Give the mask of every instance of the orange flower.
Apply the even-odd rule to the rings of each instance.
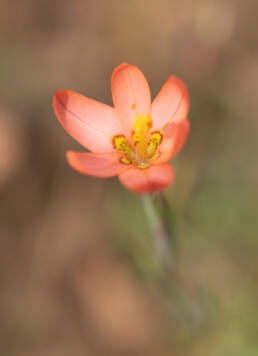
[[[182,148],[189,131],[189,122],[187,118],[189,106],[189,100],[186,87],[180,80],[173,76],[169,77],[152,103],[148,82],[142,72],[135,66],[125,63],[120,65],[114,70],[111,80],[111,86],[114,108],[69,90],[62,90],[57,92],[54,97],[54,109],[57,117],[66,131],[91,152],[67,152],[67,160],[72,167],[83,174],[106,178],[118,175],[119,180],[127,189],[139,193],[143,193],[163,190],[174,180],[174,168],[167,162]]]

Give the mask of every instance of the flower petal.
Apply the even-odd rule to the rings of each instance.
[[[68,151],[66,155],[69,163],[73,168],[81,173],[88,175],[104,178],[112,177],[130,168],[124,164],[120,163],[120,155],[116,153],[101,154],[97,154],[86,152],[80,152]]]
[[[125,131],[124,131],[127,135],[129,137],[132,130],[132,123],[136,115],[149,114],[151,105],[151,95],[149,86],[147,81],[143,73],[136,67],[126,63],[120,65],[113,71],[111,79],[111,87],[114,106],[117,113],[121,121]]]
[[[160,191],[166,188],[170,184],[171,184],[174,178],[174,170],[172,165],[168,164],[164,164],[160,165],[155,165],[149,167],[145,169],[137,168],[133,167],[124,172],[120,173],[118,177],[122,185],[129,190],[138,193],[145,193],[149,192]]]
[[[172,121],[176,123],[182,120],[186,119],[188,113],[189,107],[189,98],[186,86],[184,84],[182,81],[175,77],[171,76],[167,80],[154,100],[151,107],[151,113],[153,121],[153,129],[159,130]]]
[[[188,136],[190,128],[190,124],[189,120],[183,120],[176,125],[175,132],[171,138],[164,139],[161,144],[160,147],[160,155],[157,159],[153,161],[153,164],[158,164],[166,162],[171,159],[180,151],[184,144]]]
[[[114,151],[114,148],[112,144],[112,136],[123,133],[122,131],[120,123],[113,108],[109,106],[84,96],[78,93],[68,90],[61,90],[55,93],[53,106],[58,119],[67,132],[89,150],[100,153]]]

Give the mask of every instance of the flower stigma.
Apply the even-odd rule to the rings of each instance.
[[[151,161],[155,160],[159,155],[158,148],[162,140],[162,135],[160,131],[156,131],[150,134],[149,133],[152,126],[152,120],[150,115],[137,115],[133,122],[133,131],[132,140],[133,144],[130,144],[124,135],[120,135],[113,137],[113,142],[115,149],[124,155],[121,158],[121,162],[124,164],[132,164],[139,168],[147,168]]]

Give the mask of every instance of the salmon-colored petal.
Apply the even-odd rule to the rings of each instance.
[[[164,189],[170,184],[171,184],[174,178],[174,170],[172,165],[168,164],[163,164],[159,165],[153,165],[149,167],[144,169],[138,168],[133,167],[124,172],[120,173],[118,177],[122,185],[129,190],[138,193],[145,193],[157,191],[160,191]]]
[[[81,152],[67,151],[67,159],[69,163],[73,168],[81,173],[88,175],[104,178],[111,177],[117,175],[127,169],[130,168],[124,164],[120,163],[120,155],[116,153],[101,154],[97,154],[85,152]]]
[[[68,133],[75,139],[88,149],[94,152],[102,153],[103,152],[111,152],[115,150],[112,144],[112,136],[122,133],[120,122],[117,117],[114,108],[86,97],[78,93],[68,90],[57,91],[54,97],[54,108],[57,118]]]
[[[160,155],[157,159],[153,161],[153,164],[158,164],[166,162],[171,159],[180,151],[184,144],[188,136],[190,128],[190,124],[189,120],[184,120],[179,123],[176,126],[175,132],[171,138],[164,139],[161,144],[159,149],[160,153]]]
[[[171,75],[167,80],[154,100],[151,107],[151,113],[153,121],[153,129],[159,130],[172,121],[176,123],[187,118],[189,107],[189,98],[188,94],[187,89],[183,82],[177,78]]]
[[[150,114],[151,100],[151,95],[149,86],[147,81],[143,73],[136,67],[127,63],[123,63],[116,68],[113,72],[111,79],[111,87],[114,106],[117,113],[121,121],[125,131],[124,131],[129,138],[132,128],[132,123],[136,115],[145,114]]]

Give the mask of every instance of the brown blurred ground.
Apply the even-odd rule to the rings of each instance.
[[[133,355],[181,355],[256,356],[258,352],[258,285],[257,233],[258,229],[258,170],[257,166],[258,114],[258,68],[257,1],[223,0],[183,0],[97,1],[1,0],[0,25],[0,320],[0,356]],[[182,272],[187,282],[203,289],[215,305],[210,322],[190,338],[178,337],[176,321],[170,328],[171,344],[164,340],[165,321],[158,302],[148,294],[135,275],[125,252],[126,239],[138,241],[147,233],[140,198],[124,190],[115,179],[105,181],[79,175],[66,165],[65,150],[82,148],[63,131],[53,114],[52,97],[57,89],[73,89],[111,105],[110,76],[115,66],[125,61],[139,66],[148,77],[154,97],[169,74],[175,74],[185,81],[190,90],[192,131],[186,147],[175,161],[176,182],[166,193],[176,217],[181,247],[180,262]],[[118,236],[123,242],[117,245]]]

